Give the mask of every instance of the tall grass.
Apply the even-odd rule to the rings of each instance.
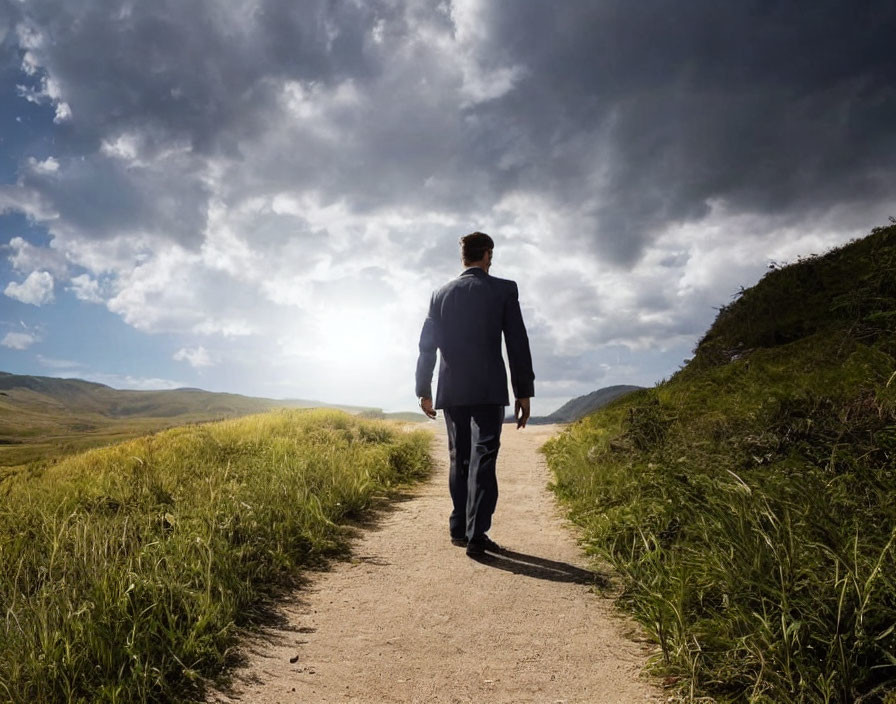
[[[259,605],[278,587],[295,583],[300,568],[345,550],[345,533],[338,524],[365,511],[375,497],[426,474],[429,464],[427,432],[405,432],[390,423],[360,420],[335,411],[283,411],[213,424],[180,428],[83,454],[7,479],[0,487],[0,700],[15,702],[144,702],[183,701],[201,697],[204,682],[224,669],[238,629],[259,616]]]
[[[620,601],[655,637],[662,655],[657,667],[679,682],[683,697],[708,696],[719,702],[896,702],[896,315],[896,228],[890,228],[826,257],[773,271],[766,280],[721,314],[691,363],[669,381],[627,397],[576,424],[544,447],[556,479],[553,487],[585,530],[588,547],[614,564],[626,585]],[[846,295],[851,302],[851,318],[840,305]]]

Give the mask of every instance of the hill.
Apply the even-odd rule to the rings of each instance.
[[[554,489],[585,532],[589,548],[614,564],[625,584],[620,604],[636,616],[661,647],[659,666],[690,698],[701,694],[719,702],[893,702],[896,683],[896,279],[896,226],[889,226],[822,256],[809,256],[787,266],[774,266],[759,283],[722,308],[688,364],[668,381],[624,397],[575,424],[544,447],[555,478]]]
[[[383,413],[380,409],[332,404],[300,399],[279,400],[184,388],[169,390],[118,390],[102,384],[76,379],[21,375],[0,372],[0,466],[7,466],[72,452],[174,426],[243,416],[280,408],[324,407],[391,419],[394,414]]]
[[[569,423],[580,419],[589,414],[594,412],[623,395],[639,390],[644,387],[625,385],[615,385],[597,390],[585,395],[574,398],[549,415],[532,418],[529,422],[535,424]]]

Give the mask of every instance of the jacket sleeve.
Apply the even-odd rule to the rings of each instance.
[[[511,282],[510,292],[505,303],[503,322],[503,329],[510,368],[511,384],[516,398],[528,398],[534,396],[534,375],[528,338],[521,312],[518,299],[518,288],[515,282]]]
[[[428,315],[424,322],[419,341],[419,354],[416,369],[416,397],[433,398],[432,389],[432,378],[436,361],[436,353],[438,344],[437,333],[437,314],[434,293],[430,303]]]

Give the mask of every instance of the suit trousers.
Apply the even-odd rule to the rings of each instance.
[[[449,527],[452,537],[479,537],[489,530],[498,497],[496,465],[505,410],[504,405],[480,405],[445,407],[443,411],[446,422],[449,445],[450,461],[449,490],[454,505],[449,521]]]

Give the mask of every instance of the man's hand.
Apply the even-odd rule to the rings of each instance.
[[[530,398],[517,398],[515,401],[514,414],[517,424],[517,429],[524,428],[530,416]]]
[[[437,416],[436,412],[433,407],[433,403],[431,398],[421,397],[419,401],[420,406],[425,415],[431,419],[435,419]]]

